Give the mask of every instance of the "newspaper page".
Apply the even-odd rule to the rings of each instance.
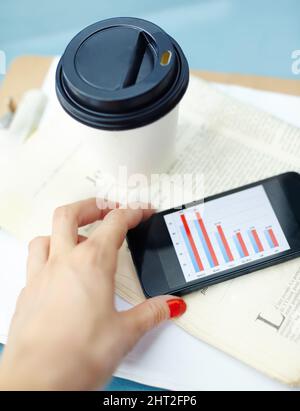
[[[291,385],[300,385],[300,263],[298,259],[244,277],[235,279],[186,296],[188,307],[186,314],[176,322],[195,337],[209,343],[276,379]],[[188,91],[182,103],[177,141],[178,156],[168,173],[202,173],[204,177],[204,188],[206,196],[287,171],[300,171],[300,130],[250,106],[240,103],[216,90],[205,82],[192,77]],[[60,127],[63,122],[51,117],[35,137],[10,158],[10,162],[19,172],[7,165],[1,174],[0,211],[0,225],[19,238],[29,240],[35,235],[49,234],[53,209],[62,204],[95,195],[94,177],[100,172],[95,154],[90,152],[81,136]],[[144,299],[128,250],[124,244],[120,253],[116,281],[117,292],[131,303],[138,303]]]
[[[188,307],[187,313],[176,322],[194,336],[207,342],[276,379],[290,385],[299,386],[300,382],[300,264],[299,259],[286,263],[195,292],[185,297]],[[300,169],[300,130],[292,127],[250,106],[241,104],[214,90],[208,85],[193,78],[191,88],[182,110],[180,139],[181,155],[169,172],[203,172],[204,178],[205,196],[210,195],[283,172]],[[143,297],[127,250],[123,248],[120,258],[117,280],[117,292],[126,299],[135,303],[142,301]]]

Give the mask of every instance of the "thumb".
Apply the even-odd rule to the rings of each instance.
[[[131,341],[129,343],[131,347],[148,331],[155,327],[160,323],[170,318],[178,317],[186,311],[186,302],[181,298],[167,295],[151,298],[123,313],[126,330],[126,333]]]

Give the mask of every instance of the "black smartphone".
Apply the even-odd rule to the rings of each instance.
[[[289,172],[216,195],[176,208],[154,214],[151,218],[128,232],[127,240],[142,288],[147,297],[163,294],[171,294],[180,295],[227,280],[300,256],[300,174],[293,172]]]

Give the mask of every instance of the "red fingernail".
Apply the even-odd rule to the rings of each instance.
[[[169,307],[170,314],[170,318],[177,317],[181,315],[185,312],[187,307],[185,301],[182,299],[178,298],[174,298],[167,301],[167,303]]]

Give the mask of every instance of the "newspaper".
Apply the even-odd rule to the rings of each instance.
[[[244,277],[235,279],[186,296],[188,307],[186,314],[178,320],[177,324],[196,337],[209,343],[274,378],[291,385],[300,386],[300,263],[298,259]],[[177,138],[178,157],[168,172],[175,173],[199,172],[204,174],[205,195],[213,194],[286,171],[300,171],[300,130],[250,106],[240,103],[216,90],[207,83],[192,77],[189,88],[181,107],[179,130]],[[0,183],[0,225],[18,237],[27,240],[37,235],[50,233],[52,212],[56,206],[72,201],[94,195],[93,177],[98,171],[97,159],[90,153],[81,136],[59,127],[64,123],[50,117],[33,140],[25,144],[10,160],[14,167],[6,165],[1,171]],[[144,299],[128,250],[124,244],[120,252],[116,281],[117,293],[131,303],[138,303]]]

